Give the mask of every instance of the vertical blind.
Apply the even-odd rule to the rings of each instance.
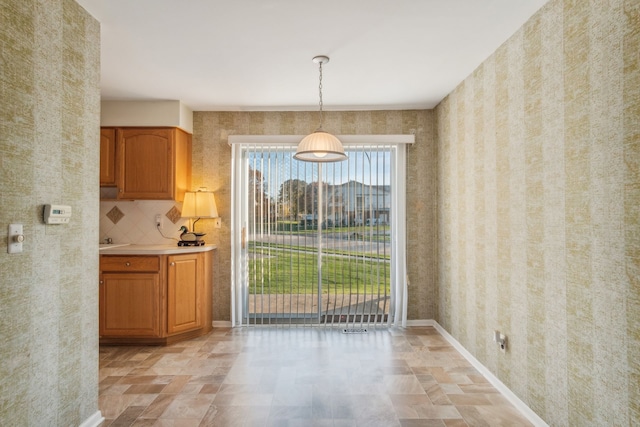
[[[233,190],[232,249],[234,253],[232,271],[233,325],[275,324],[280,325],[337,325],[347,327],[399,324],[403,322],[406,296],[404,185],[405,148],[403,144],[377,143],[345,144],[348,161],[321,164],[298,161],[292,158],[296,147],[284,138],[281,143],[253,141],[246,137],[238,137],[233,145]]]

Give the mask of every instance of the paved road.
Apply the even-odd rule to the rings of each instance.
[[[323,234],[322,241],[322,245],[324,249],[347,250],[371,253],[390,254],[390,242],[384,242],[363,240],[362,234],[346,233],[333,233],[331,234]],[[287,234],[281,235],[257,236],[249,241],[260,243],[273,243],[304,247],[317,248],[317,234]]]

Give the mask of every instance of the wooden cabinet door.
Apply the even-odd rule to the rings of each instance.
[[[191,166],[192,160],[192,140],[191,135],[180,129],[175,129],[175,171],[174,183],[175,187],[174,194],[174,199],[178,201],[183,201],[185,192],[191,190],[191,178],[192,170]]]
[[[167,334],[170,335],[200,328],[202,324],[202,312],[203,264],[201,255],[197,253],[192,254],[172,255],[167,256],[168,265],[167,270]]]
[[[103,337],[160,337],[162,332],[160,318],[160,281],[158,273],[103,273],[100,278],[99,309],[99,334]]]
[[[119,192],[118,199],[174,199],[174,193],[174,129],[147,129],[141,128],[139,129],[120,129],[118,133],[119,164],[120,168],[118,180]]]
[[[116,128],[102,128],[100,135],[100,186],[113,187],[117,185],[116,180]]]

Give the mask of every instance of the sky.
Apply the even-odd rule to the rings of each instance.
[[[392,154],[389,146],[383,148],[364,151],[360,149],[345,149],[348,159],[341,162],[322,164],[323,175],[322,181],[332,185],[342,184],[352,180],[369,185],[391,185],[391,158]],[[286,147],[278,150],[260,149],[262,151],[253,151],[248,154],[249,165],[252,169],[262,171],[267,187],[267,191],[270,196],[275,197],[282,183],[290,179],[299,179],[310,183],[318,180],[318,163],[303,162],[293,159],[296,147]]]

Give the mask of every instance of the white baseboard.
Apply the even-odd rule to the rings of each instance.
[[[407,320],[407,326],[433,326],[436,322],[433,320]]]
[[[231,328],[232,326],[232,325],[231,321],[212,321],[212,327],[217,328]]]
[[[79,427],[98,427],[105,419],[101,414],[101,410],[98,410],[83,422],[81,423]]]
[[[435,320],[430,319],[428,320],[407,320],[407,326],[433,326],[451,345],[455,347],[457,351],[461,353],[470,364],[475,368],[512,404],[536,427],[549,427],[547,423],[532,410],[488,369],[467,350]]]

